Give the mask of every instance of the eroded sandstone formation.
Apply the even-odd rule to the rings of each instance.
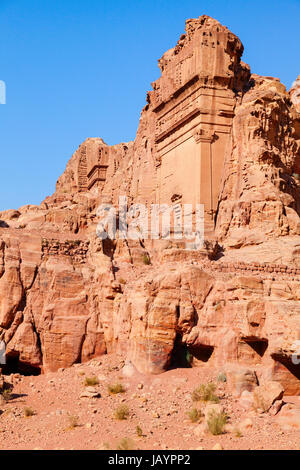
[[[7,345],[8,367],[30,372],[54,370],[112,351],[122,351],[141,372],[159,373],[172,366],[205,365],[230,371],[232,367],[245,366],[270,379],[280,381],[288,393],[300,392],[300,366],[292,361],[300,335],[300,135],[299,78],[289,93],[277,78],[251,75],[249,66],[241,61],[243,46],[236,36],[214,19],[203,16],[186,22],[186,30],[174,48],[166,52],[159,61],[161,76],[153,85],[142,113],[135,141],[108,147],[101,138],[88,138],[75,153],[57,183],[55,193],[37,206],[26,206],[0,213],[0,337]],[[204,204],[205,246],[200,250],[186,250],[186,240],[153,240],[141,237],[137,240],[101,240],[96,236],[97,208],[102,202],[117,205],[119,195],[127,197],[128,203],[159,204]]]

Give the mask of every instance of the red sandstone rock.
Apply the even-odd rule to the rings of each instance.
[[[295,341],[300,338],[299,316],[300,242],[300,127],[297,80],[289,94],[278,79],[250,75],[250,68],[241,61],[243,46],[238,38],[213,18],[204,16],[186,21],[186,31],[174,48],[166,52],[159,61],[161,76],[148,94],[135,141],[108,147],[101,138],[88,138],[75,152],[57,183],[55,193],[45,199],[40,206],[25,206],[0,213],[0,336],[7,344],[8,361],[18,361],[18,367],[29,370],[42,367],[44,371],[55,370],[115,350],[123,352],[139,371],[157,373],[185,362],[188,350],[194,366],[206,364],[231,371],[237,366],[249,369],[251,375],[279,381],[291,395],[300,391],[299,366],[292,363]],[[97,207],[102,203],[117,204],[119,195],[127,195],[128,203],[160,204],[203,203],[207,244],[202,251],[185,250],[185,241],[151,240],[101,240],[96,237]],[[223,247],[218,261],[215,246]],[[143,263],[144,255],[151,260],[150,266]]]

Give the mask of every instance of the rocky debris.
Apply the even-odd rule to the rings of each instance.
[[[221,434],[216,436],[209,432],[194,433],[201,422],[194,423],[187,419],[187,411],[192,409],[195,405],[191,398],[192,391],[201,384],[206,384],[216,381],[219,370],[208,367],[183,369],[179,368],[165,372],[158,377],[142,374],[125,379],[120,376],[119,366],[121,362],[119,355],[112,353],[102,357],[100,366],[96,360],[78,364],[59,372],[24,377],[15,385],[14,392],[5,404],[1,405],[1,448],[10,449],[32,449],[41,446],[41,436],[43,436],[43,449],[99,449],[117,449],[121,440],[125,437],[133,441],[135,449],[194,449],[200,447],[211,450],[218,443],[224,449],[278,449],[297,448],[299,443],[300,429],[295,427],[283,430],[278,420],[284,410],[300,409],[298,397],[287,397],[288,402],[276,416],[245,411],[240,407],[238,399],[234,397],[226,381],[215,393],[224,392],[219,404],[201,402],[196,405],[204,414],[204,410],[225,411],[228,416],[228,423]],[[121,381],[126,390],[122,395],[111,395],[99,386],[93,388],[101,391],[101,399],[78,399],[83,389],[83,377],[97,377],[101,374],[104,378],[101,383],[115,384]],[[120,404],[128,406],[130,413],[130,419],[122,421],[115,420],[113,414]],[[23,415],[25,407],[34,410],[35,414],[27,418]],[[137,427],[141,428],[142,432],[142,436],[137,435]],[[138,389],[138,383],[143,383],[143,389]],[[153,413],[159,414],[160,418],[154,418]]]
[[[234,366],[227,369],[226,372],[227,381],[229,385],[232,390],[237,396],[246,397],[245,392],[251,392],[257,387],[258,383],[256,372],[253,370],[236,366]]]
[[[136,370],[131,361],[126,361],[126,362],[123,368],[122,369],[122,374],[126,377],[132,377],[136,374]]]
[[[264,412],[269,411],[272,406],[276,401],[280,401],[282,398],[284,393],[284,389],[280,383],[272,381],[269,381],[265,383],[258,386],[253,392],[253,403],[257,411]]]
[[[238,428],[242,433],[246,433],[247,431],[253,427],[253,420],[250,418],[246,418],[242,421],[241,421],[238,427]]]
[[[239,401],[239,404],[244,408],[248,409],[253,407],[253,393],[248,391],[249,390],[244,390],[241,394]]]
[[[278,414],[282,407],[285,403],[283,400],[276,400],[270,408],[268,413],[274,416]]]
[[[94,387],[90,386],[88,386],[81,392],[80,397],[81,398],[100,398],[101,396],[101,395],[98,389]]]
[[[277,422],[283,430],[295,430],[300,429],[300,409],[286,405],[279,413],[277,418]]]

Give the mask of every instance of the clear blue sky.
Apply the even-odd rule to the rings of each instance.
[[[299,46],[300,0],[274,1],[241,0],[237,1],[179,0],[110,0],[0,0],[0,79],[7,83],[7,105],[0,105],[0,210],[15,208],[28,203],[37,204],[46,196],[53,193],[56,180],[63,171],[68,160],[80,143],[87,137],[102,137],[107,143],[113,144],[134,139],[141,109],[145,104],[146,91],[151,88],[150,83],[160,76],[156,60],[168,49],[174,46],[184,29],[185,19],[206,14],[216,18],[239,36],[245,46],[244,61],[248,63],[254,73],[279,77],[288,88],[300,73]]]

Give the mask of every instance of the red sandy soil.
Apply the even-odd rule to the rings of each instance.
[[[275,417],[266,413],[258,414],[253,410],[246,410],[240,405],[239,400],[230,394],[226,383],[217,384],[215,373],[204,368],[174,369],[157,376],[146,376],[136,373],[130,379],[122,374],[123,361],[121,357],[116,355],[108,355],[84,364],[77,364],[70,368],[46,375],[11,377],[15,383],[11,399],[0,406],[0,449],[66,449],[117,449],[122,438],[129,438],[133,449],[169,449],[188,450],[200,448],[210,450],[218,443],[225,449],[300,449],[300,428],[293,431],[282,430]],[[215,380],[220,402],[229,416],[229,422],[236,430],[244,419],[250,418],[253,424],[239,438],[234,430],[217,436],[208,433],[198,437],[194,431],[198,424],[192,423],[186,413],[194,407],[191,397],[192,391],[201,384]],[[99,383],[95,388],[102,394],[100,398],[80,398],[81,393],[85,390],[84,377],[98,377]],[[130,412],[128,419],[121,421],[115,419],[114,412],[120,404],[126,404]],[[114,395],[109,394],[107,385],[121,382],[127,391]],[[285,397],[285,401],[293,402],[300,407],[300,397]],[[36,413],[32,416],[25,418],[24,407],[29,407]],[[70,422],[75,415],[78,419],[76,427],[70,429]],[[143,436],[138,438],[136,430],[137,425],[143,430]]]

